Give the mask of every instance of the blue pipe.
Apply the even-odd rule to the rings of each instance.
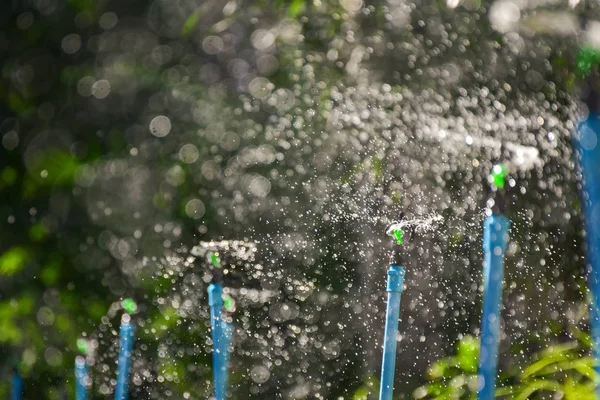
[[[221,317],[223,305],[222,292],[222,285],[219,283],[213,283],[208,286],[208,291],[211,320],[211,326],[213,345],[213,353],[212,351],[213,364],[214,396],[216,400],[224,400],[226,396],[227,382],[226,383],[227,373],[228,345],[226,335],[224,331],[224,324]]]
[[[596,373],[600,375],[600,313],[599,309],[600,303],[600,134],[600,120],[598,114],[590,110],[588,118],[580,123],[577,147],[582,174],[583,184],[582,202],[585,220],[587,251],[587,261],[591,267],[588,273],[588,285],[591,292],[590,319],[592,342],[592,349],[595,360],[594,367]],[[596,384],[596,397],[600,399],[600,385]]]
[[[403,288],[405,271],[401,266],[395,265],[391,265],[387,272],[387,285],[388,299],[386,313],[386,319],[384,336],[381,378],[379,400],[392,400],[394,380],[398,324],[400,308],[400,301]]]
[[[81,356],[77,356],[75,362],[75,388],[76,400],[87,400],[87,388],[86,381],[88,374],[87,363],[85,357]]]
[[[22,389],[23,383],[22,378],[17,369],[16,371],[16,368],[13,372],[12,378],[11,399],[12,400],[21,400],[22,396]]]
[[[478,400],[490,400],[495,398],[495,384],[498,360],[498,351],[500,336],[500,307],[502,300],[502,286],[504,271],[504,254],[508,243],[510,222],[504,215],[494,214],[487,217],[484,222],[483,239],[484,260],[483,269],[484,290],[483,309],[481,324],[482,328],[478,377]]]
[[[223,384],[223,392],[226,393],[228,380],[230,352],[229,350],[230,348],[233,332],[233,327],[231,323],[223,321],[223,335],[224,363],[225,367],[223,371],[223,376],[222,380]]]
[[[134,338],[135,326],[130,317],[129,314],[124,314],[121,321],[120,334],[120,346],[118,362],[117,379],[117,383],[115,391],[115,400],[127,400],[128,396],[129,368],[130,369]]]

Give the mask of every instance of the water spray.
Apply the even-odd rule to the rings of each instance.
[[[191,254],[206,261],[207,271],[211,277],[211,282],[208,288],[208,297],[209,301],[213,347],[212,357],[213,365],[213,374],[214,396],[216,400],[222,400],[226,399],[228,374],[229,352],[233,330],[232,324],[227,321],[226,313],[231,313],[235,307],[235,303],[232,298],[223,294],[224,257],[233,256],[245,260],[252,259],[257,248],[254,244],[241,241],[223,241],[219,242],[203,242],[193,248]]]
[[[434,223],[441,221],[441,216],[436,215],[425,219],[404,220],[403,214],[400,221],[390,225],[386,231],[387,235],[393,238],[394,242],[392,253],[390,257],[390,264],[387,273],[387,284],[386,289],[388,293],[388,298],[386,312],[386,318],[384,334],[381,378],[379,400],[391,400],[393,395],[393,388],[395,372],[396,349],[401,296],[403,289],[405,272],[404,267],[403,246],[406,240],[405,236],[408,231],[410,238],[418,231],[431,229]]]
[[[118,360],[117,381],[115,392],[115,400],[127,400],[128,396],[129,371],[130,369],[134,341],[135,325],[131,318],[131,314],[135,312],[137,308],[136,303],[131,299],[126,299],[121,303],[125,312],[122,316],[121,320],[120,335],[120,347]]]
[[[528,171],[534,168],[543,166],[543,161],[537,148],[532,146],[528,146],[517,143],[490,137],[474,136],[470,134],[450,131],[443,129],[423,133],[424,138],[434,141],[436,145],[446,147],[450,153],[461,151],[466,147],[473,148],[488,149],[494,152],[495,156],[503,157],[506,160],[503,165],[509,172],[523,171]]]
[[[492,400],[495,396],[495,384],[498,360],[498,352],[500,337],[500,306],[502,302],[502,285],[504,274],[504,256],[508,242],[510,222],[505,215],[506,202],[504,198],[504,190],[507,174],[507,166],[499,163],[493,167],[488,179],[496,196],[488,201],[488,210],[483,226],[483,248],[484,252],[483,275],[484,290],[483,295],[483,313],[481,323],[481,339],[478,375],[478,400]]]

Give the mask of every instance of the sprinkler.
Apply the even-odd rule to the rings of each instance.
[[[577,66],[579,75],[584,78],[587,92],[582,100],[587,107],[588,111],[587,116],[578,124],[578,134],[574,144],[578,154],[578,159],[582,174],[582,202],[585,222],[587,249],[587,257],[590,267],[588,274],[588,284],[591,294],[591,302],[589,312],[593,355],[595,359],[594,366],[596,373],[600,375],[600,234],[600,99],[597,79],[600,62],[600,49],[584,46],[580,50],[577,59]],[[600,399],[600,385],[596,383],[596,395]],[[596,79],[591,78],[593,73]]]
[[[380,393],[379,400],[391,400],[393,395],[393,389],[395,370],[395,366],[398,325],[401,295],[403,288],[405,271],[403,267],[404,263],[401,248],[404,241],[404,230],[397,224],[393,224],[388,230],[388,234],[394,238],[395,243],[390,260],[390,264],[387,274],[387,284],[386,288],[388,295],[384,335]]]
[[[136,303],[130,299],[126,299],[121,303],[126,312],[122,315],[120,331],[120,347],[118,360],[117,381],[115,392],[115,400],[127,400],[128,394],[129,371],[130,367],[134,341],[135,325],[131,318],[130,314],[136,311],[137,307]]]
[[[224,324],[222,320],[223,294],[221,262],[217,252],[211,254],[211,261],[212,281],[208,288],[209,303],[211,319],[211,325],[213,344],[213,364],[214,386],[214,395],[217,400],[221,400],[226,397],[227,379],[227,359],[228,347],[225,347],[226,342]]]
[[[404,220],[404,215],[402,214],[399,222],[395,222],[388,227],[386,231],[387,235],[393,238],[394,242],[387,273],[387,284],[386,289],[388,296],[386,311],[386,318],[384,334],[381,378],[379,400],[391,400],[393,395],[393,387],[394,381],[398,326],[401,296],[403,290],[405,270],[404,269],[405,262],[403,256],[405,240],[405,233],[410,231],[410,238],[412,238],[417,230],[424,230],[431,229],[433,225],[441,220],[441,217],[436,215],[425,219]]]
[[[11,395],[10,400],[21,400],[22,396],[22,391],[23,381],[19,371],[18,364],[16,361],[14,364],[12,376],[12,380]]]
[[[506,205],[504,197],[504,190],[507,174],[507,166],[503,164],[498,164],[493,167],[488,179],[490,183],[495,196],[488,201],[489,208],[483,226],[483,248],[484,252],[483,275],[484,290],[483,297],[483,312],[481,326],[481,339],[478,375],[478,400],[490,400],[494,398],[495,392],[495,383],[498,359],[498,350],[500,335],[500,307],[502,299],[502,286],[504,271],[504,255],[507,246],[510,221],[504,216]]]
[[[94,340],[89,340],[85,338],[78,338],[76,344],[76,346],[79,353],[76,357],[75,362],[75,396],[76,400],[86,400],[89,398],[88,394],[91,384],[91,380],[88,366],[93,365],[94,361],[95,348],[97,344]]]
[[[88,376],[88,372],[86,358],[80,355],[76,357],[75,364],[75,390],[76,400],[87,400],[87,392],[86,381]]]
[[[484,301],[482,321],[481,353],[479,363],[479,374],[478,400],[494,398],[498,352],[499,330],[499,314],[503,274],[503,259],[508,240],[509,221],[504,215],[506,207],[504,193],[506,189],[507,177],[509,173],[524,172],[543,166],[543,161],[540,157],[539,150],[534,147],[487,137],[477,137],[462,133],[439,130],[438,132],[427,134],[426,138],[440,143],[445,146],[451,151],[474,147],[491,150],[495,154],[505,159],[505,163],[493,165],[488,180],[494,196],[488,201],[489,207],[484,223],[483,241],[484,259],[483,269],[484,287]]]
[[[222,400],[226,399],[229,357],[229,350],[233,329],[232,324],[227,321],[228,313],[232,312],[235,307],[235,303],[232,298],[223,294],[223,264],[232,265],[234,261],[230,258],[244,260],[253,259],[256,248],[255,244],[238,241],[222,241],[220,242],[203,242],[193,248],[191,252],[192,255],[205,260],[206,271],[211,277],[211,282],[208,288],[208,297],[210,312],[213,347],[212,357],[213,367],[214,396],[216,400]],[[230,260],[222,261],[226,257]]]

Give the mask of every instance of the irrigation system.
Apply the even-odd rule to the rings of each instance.
[[[386,288],[388,295],[384,335],[380,391],[379,400],[391,400],[393,395],[393,386],[394,382],[397,338],[400,308],[401,294],[403,290],[405,270],[403,266],[404,262],[402,255],[402,245],[404,241],[404,231],[399,224],[395,224],[388,229],[388,234],[392,236],[396,242],[390,258],[390,264],[387,273],[387,284]]]
[[[490,207],[487,211],[483,226],[483,248],[484,252],[483,275],[484,292],[483,297],[483,311],[481,321],[481,329],[480,352],[478,374],[478,400],[489,400],[495,397],[496,380],[498,360],[498,351],[500,339],[500,309],[502,302],[502,289],[504,273],[504,256],[508,243],[510,222],[505,215],[506,205],[503,192],[506,178],[506,168],[503,164],[494,165],[490,179],[495,197],[489,200]]]
[[[585,220],[587,252],[587,261],[589,265],[588,284],[591,295],[589,314],[591,329],[592,348],[595,360],[594,367],[596,373],[600,375],[600,236],[600,94],[596,82],[589,78],[586,82],[587,93],[583,100],[588,109],[587,115],[580,123],[578,127],[578,136],[575,143],[582,174],[582,192],[581,196]],[[600,399],[600,384],[596,383],[596,397]],[[599,52],[596,52],[596,69],[600,60]]]
[[[127,400],[128,396],[129,370],[130,370],[133,347],[134,341],[135,325],[128,313],[124,313],[121,318],[120,337],[120,347],[118,360],[117,381],[115,392],[115,400]]]
[[[87,362],[85,356],[77,356],[75,360],[75,392],[76,400],[87,400],[87,387],[86,382],[88,374]]]
[[[223,295],[223,268],[225,264],[231,264],[238,260],[253,259],[256,249],[256,244],[242,241],[215,241],[211,242],[202,242],[193,248],[191,252],[205,267],[211,278],[211,282],[207,289],[211,323],[211,331],[213,346],[212,352],[213,374],[213,390],[215,400],[225,400],[227,393],[229,366],[229,354],[233,330],[233,326],[226,317],[227,311],[233,308],[231,297]]]

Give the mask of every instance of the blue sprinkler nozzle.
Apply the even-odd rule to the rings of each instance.
[[[583,196],[581,196],[585,220],[587,251],[587,259],[590,267],[588,273],[588,285],[591,293],[590,316],[593,355],[595,359],[594,366],[595,373],[600,374],[600,249],[600,119],[598,107],[599,95],[595,90],[591,90],[587,103],[590,111],[588,117],[579,124],[579,137],[576,143],[583,180]],[[600,399],[600,384],[596,383],[596,396]]]
[[[118,362],[117,379],[117,383],[115,391],[115,400],[127,400],[128,396],[129,368],[130,369],[134,341],[135,325],[131,320],[130,315],[125,313],[122,317],[120,331],[120,346]]]
[[[507,246],[510,221],[504,216],[500,214],[492,214],[485,219],[484,224],[483,240],[484,260],[483,269],[484,291],[481,340],[478,379],[478,400],[489,400],[494,399],[495,391],[495,383],[498,359],[498,348],[500,337],[500,307],[502,300],[502,286],[504,271],[504,255]]]
[[[88,372],[87,363],[85,357],[81,356],[77,356],[75,360],[75,388],[76,400],[87,400],[87,386]]]

